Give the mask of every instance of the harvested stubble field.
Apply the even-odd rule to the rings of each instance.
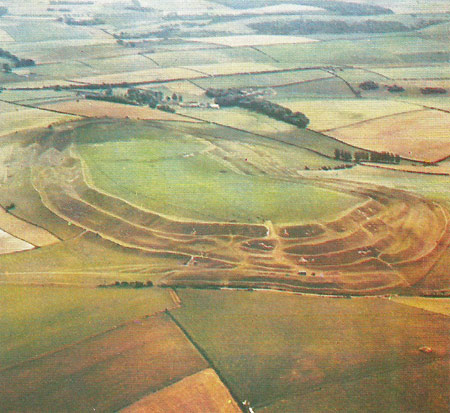
[[[410,297],[403,297],[397,296],[391,298],[394,302],[422,309],[427,311],[445,315],[450,316],[450,299],[446,298],[442,298]]]
[[[239,413],[242,411],[238,406],[231,396],[229,392],[215,372],[211,369],[207,369],[193,375],[185,378],[178,382],[146,397],[121,411],[124,413],[143,413],[147,412],[158,413],[163,413],[179,411],[194,413],[214,412],[227,413]]]
[[[4,370],[10,366],[22,363],[41,354],[54,352],[65,346],[120,325],[128,320],[158,312],[175,306],[168,291],[152,289],[139,290],[83,288],[45,285],[29,286],[1,285],[0,289],[2,300],[2,318],[0,322],[0,333],[2,337],[2,346],[0,350],[0,371]],[[45,276],[41,282],[45,284]]]
[[[448,130],[450,123],[450,115],[441,111],[425,109],[366,121],[348,126],[327,131],[328,135],[358,147],[378,151],[387,151],[399,154],[404,157],[421,161],[437,161],[450,154],[448,142]]]
[[[0,394],[2,401],[2,409],[9,411],[37,411],[41,412],[56,411],[76,412],[90,410],[106,412],[119,410],[137,401],[147,394],[155,392],[184,378],[203,370],[209,366],[172,320],[165,313],[148,318],[137,319],[51,353],[0,371]],[[23,388],[27,388],[27,397],[23,397]]]
[[[184,306],[172,312],[176,318],[210,357],[239,399],[248,399],[257,410],[274,412],[281,411],[323,411],[323,406],[338,406],[340,411],[347,411],[345,405],[353,411],[364,410],[369,406],[369,411],[424,411],[444,411],[449,402],[448,393],[440,390],[449,386],[448,363],[449,358],[448,339],[450,324],[448,317],[376,298],[339,299],[335,298],[298,296],[292,294],[254,291],[250,292],[178,290]],[[420,353],[419,348],[425,345],[434,349],[431,354]]]
[[[278,103],[295,111],[299,111],[306,114],[310,120],[309,128],[318,131],[326,131],[351,125],[360,122],[391,115],[418,110],[417,106],[394,100],[390,101],[371,99],[346,99],[318,100],[280,100]]]
[[[34,248],[34,246],[25,241],[15,237],[0,229],[0,254],[8,254],[16,252],[28,250]]]

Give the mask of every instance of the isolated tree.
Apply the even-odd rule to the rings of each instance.
[[[11,73],[12,69],[10,65],[8,63],[4,63],[2,67],[3,67],[3,71],[6,73]]]

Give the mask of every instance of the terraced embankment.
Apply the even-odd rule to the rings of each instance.
[[[407,192],[378,186],[335,180],[314,180],[312,184],[358,197],[362,202],[333,221],[294,225],[275,225],[268,220],[264,225],[180,220],[143,209],[91,187],[85,182],[80,161],[67,154],[65,162],[55,165],[43,165],[34,172],[34,185],[40,194],[43,202],[52,212],[71,223],[125,247],[134,248],[152,253],[183,257],[185,264],[174,268],[160,284],[166,286],[266,288],[324,293],[370,294],[407,289],[423,279],[450,244],[450,234],[447,211],[439,205]]]

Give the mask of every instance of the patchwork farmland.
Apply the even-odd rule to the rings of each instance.
[[[450,229],[449,15],[444,1],[295,0],[288,4],[280,0],[95,1],[6,1],[0,6],[0,410],[7,412],[97,411],[102,412],[204,412],[449,411],[449,365]]]

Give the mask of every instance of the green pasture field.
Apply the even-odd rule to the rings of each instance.
[[[370,44],[361,45],[359,41],[339,40],[334,41],[327,41],[303,44],[297,44],[266,46],[260,46],[259,49],[273,58],[285,64],[291,64],[296,66],[335,65],[362,64],[370,62],[373,64],[392,63],[400,60],[390,53],[380,53],[379,49],[373,48]]]
[[[333,99],[336,98],[354,98],[355,94],[351,90],[342,80],[334,77],[309,82],[278,87],[274,89],[276,93],[274,99],[288,99],[311,98]]]
[[[45,90],[33,90],[29,91],[23,90],[18,91],[16,90],[5,90],[1,93],[0,98],[11,102],[15,102],[33,105],[37,102],[43,102],[58,99],[71,98],[75,98],[76,96],[75,92],[66,90],[62,91],[56,91],[47,89]]]
[[[203,50],[197,50],[162,52],[155,53],[147,55],[157,62],[160,66],[165,67],[194,66],[198,65],[219,64],[224,64],[227,62],[256,62],[273,64],[274,62],[271,58],[264,55],[249,47],[233,48],[219,47]]]
[[[448,187],[449,176],[444,176],[420,174],[376,168],[359,165],[351,169],[335,171],[333,174],[336,179],[345,179],[358,182],[369,183],[413,192],[435,201],[442,203],[450,208],[450,191]],[[310,175],[316,175],[313,171]],[[420,165],[420,161],[415,164]]]
[[[45,24],[36,24],[36,21],[27,19],[23,19],[16,24],[5,27],[4,30],[18,42],[42,42],[56,40],[85,39],[91,38],[89,32],[80,27],[70,26],[63,23],[52,21],[45,21]]]
[[[446,41],[450,35],[450,22],[445,22],[440,24],[425,28],[420,31],[421,35],[425,37],[430,38],[438,39]]]
[[[280,132],[290,132],[297,129],[295,126],[279,121],[272,119],[265,115],[261,114],[245,109],[233,107],[231,108],[221,108],[221,110],[193,108],[179,108],[178,113],[210,122],[216,122],[226,126],[248,131],[252,133],[264,135],[271,135]]]
[[[172,313],[205,352],[241,400],[249,400],[256,410],[279,411],[322,411],[324,404],[316,403],[318,398],[327,406],[350,406],[352,411],[365,410],[366,406],[382,406],[383,411],[411,411],[428,403],[426,410],[443,411],[449,402],[449,395],[440,391],[450,384],[445,364],[448,356],[447,337],[450,331],[450,318],[376,298],[342,299],[300,296],[282,293],[178,290],[183,306]],[[432,347],[434,351],[432,355],[421,353],[418,349],[424,345]],[[414,370],[422,379],[407,378],[407,370]],[[364,391],[351,390],[355,384],[358,390],[368,382],[375,384]],[[350,389],[345,391],[320,391],[327,388],[336,389]],[[420,391],[420,398],[415,394]]]
[[[128,55],[117,57],[106,58],[96,59],[91,59],[83,62],[92,67],[98,73],[111,73],[130,72],[144,70],[156,67],[158,66],[150,60],[139,54],[132,55]]]
[[[399,79],[397,80],[406,79],[449,79],[450,77],[449,73],[450,69],[450,65],[446,64],[436,66],[414,67],[381,67],[375,70],[380,73],[393,79]]]
[[[154,161],[135,162],[130,155],[130,148],[135,147],[135,142],[114,144],[116,159],[103,159],[103,150],[108,144],[95,147],[84,146],[79,148],[80,153],[87,165],[88,171],[95,186],[117,196],[154,211],[173,216],[211,221],[261,222],[268,219],[278,222],[299,222],[326,218],[352,206],[356,202],[353,197],[318,188],[304,182],[291,181],[263,176],[245,175],[235,171],[232,165],[207,154],[199,154],[189,157],[164,158]],[[164,144],[181,146],[178,141],[165,138]],[[153,146],[150,142],[145,145],[143,150],[153,152]]]
[[[336,72],[337,75],[352,84],[356,89],[360,83],[370,80],[376,82],[381,86],[385,84],[391,84],[389,80],[384,76],[378,72],[376,67],[374,68],[365,68],[367,67],[359,68],[345,68],[340,67]],[[364,96],[365,91],[359,89]],[[370,91],[371,94],[373,91]]]
[[[401,54],[427,52],[440,52],[449,50],[448,44],[438,39],[424,39],[414,33],[407,35],[399,34],[381,36],[377,35],[373,36],[369,35],[362,39],[346,40],[333,40],[307,44],[262,46],[259,49],[283,63],[298,62],[297,66],[326,64],[337,65],[380,65],[384,63],[395,64],[402,64]]]
[[[193,219],[248,222],[258,222],[269,219],[279,222],[298,222],[306,220],[325,219],[355,204],[355,198],[319,188],[302,181],[267,175],[258,171],[258,164],[250,158],[246,160],[231,152],[228,160],[227,151],[219,151],[214,144],[215,139],[232,139],[227,133],[228,129],[216,128],[217,138],[203,129],[201,139],[186,135],[183,139],[173,135],[170,129],[163,132],[155,128],[151,135],[145,135],[145,127],[141,131],[136,124],[137,132],[133,137],[133,128],[114,127],[111,133],[100,125],[95,134],[104,134],[104,139],[112,141],[96,145],[78,144],[78,151],[85,162],[89,177],[95,186],[138,205],[165,214]],[[82,140],[81,136],[94,137],[92,124],[85,130],[77,129],[77,139]],[[270,158],[270,147],[259,146],[253,139],[254,151],[260,151]],[[304,169],[305,161],[301,158],[305,151],[299,151],[299,169]],[[187,126],[194,135],[195,126]],[[289,150],[295,154],[296,148],[290,146]],[[125,137],[125,141],[116,142],[121,136]]]
[[[35,81],[53,79],[71,79],[81,77],[85,77],[97,75],[98,71],[93,68],[86,65],[78,61],[71,61],[69,62],[62,62],[47,64],[39,65],[34,67],[29,70],[37,76],[33,76],[30,80]]]
[[[427,52],[413,53],[401,54],[399,55],[404,62],[410,64],[429,64],[448,63],[450,59],[450,52],[446,51],[447,52],[440,52],[434,51],[436,52]]]
[[[1,369],[9,366],[57,349],[61,347],[109,329],[131,319],[154,313],[174,305],[167,291],[156,289],[131,290],[123,289],[70,288],[45,286],[16,286],[4,285],[0,287],[2,310],[2,316],[0,322],[0,330],[2,345],[0,349],[0,363]]]
[[[235,87],[239,88],[258,87],[268,87],[288,84],[292,83],[308,81],[325,77],[331,77],[331,75],[323,71],[317,70],[302,70],[300,71],[296,71],[280,73],[274,73],[250,75],[237,75],[209,78],[196,80],[195,83],[204,88],[231,88]]]
[[[64,40],[44,42],[24,43],[15,43],[8,46],[8,50],[17,55],[35,60],[37,64],[42,63],[47,63],[64,62],[83,59],[101,58],[114,57],[118,55],[128,55],[137,53],[135,49],[121,47],[114,43],[97,40],[92,40],[88,39],[82,40],[71,40]]]

